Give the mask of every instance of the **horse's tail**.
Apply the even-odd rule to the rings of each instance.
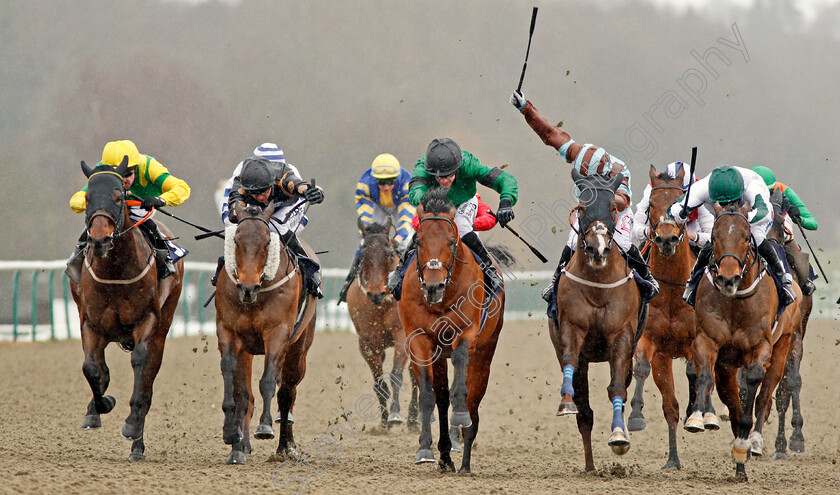
[[[508,267],[513,266],[517,261],[508,247],[503,244],[496,244],[494,245],[486,245],[487,249],[499,264]]]

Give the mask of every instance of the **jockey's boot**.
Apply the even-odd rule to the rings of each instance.
[[[158,278],[162,280],[176,273],[174,265],[170,257],[169,249],[165,241],[167,235],[160,231],[159,227],[152,219],[148,219],[139,225],[150,235],[152,240],[158,275]]]
[[[780,303],[786,306],[792,303],[796,299],[796,295],[792,288],[792,278],[791,274],[786,272],[783,264],[769,239],[766,239],[758,246],[757,251],[767,263],[768,267],[777,279],[782,280],[782,287],[783,299]]]
[[[682,299],[687,303],[693,307],[695,302],[696,289],[703,272],[710,262],[714,254],[713,247],[711,242],[707,242],[698,253],[696,261],[691,273],[689,279],[686,283],[686,287]]]
[[[631,244],[630,247],[625,254],[626,259],[630,268],[637,272],[645,281],[651,284],[653,288],[652,291],[651,298],[655,297],[660,292],[660,288],[657,280],[653,277],[647,264],[641,254],[639,248],[635,245]]]
[[[489,288],[491,293],[495,294],[503,288],[503,281],[500,275],[496,270],[491,259],[488,251],[478,236],[476,232],[473,231],[468,233],[461,238],[462,242],[464,243],[477,254],[480,260],[480,264],[485,277],[489,284]]]
[[[357,251],[357,255],[355,256],[348,274],[340,291],[339,296],[338,305],[342,302],[346,302],[347,294],[353,282],[357,275],[361,263],[361,259]]]
[[[220,272],[222,268],[225,264],[225,260],[224,256],[219,256],[217,263],[217,267],[214,276],[211,278],[210,283],[214,288],[217,284],[218,279]]]
[[[551,303],[555,286],[565,265],[570,261],[573,251],[568,245],[565,245],[556,269],[549,285],[544,288],[541,293],[542,299],[549,303]]]
[[[813,294],[816,289],[816,287],[813,282],[817,277],[812,266],[809,263],[809,274],[805,282],[800,286],[802,290],[804,296],[809,296]]]
[[[301,272],[305,275],[304,286],[309,293],[319,299],[323,298],[324,296],[320,288],[321,282],[321,275],[320,270],[311,270],[304,272],[302,265]],[[295,234],[291,231],[281,236],[283,243],[298,257],[311,258],[306,251]]]
[[[405,262],[411,257],[416,247],[416,234],[413,234],[398,264],[393,271],[389,273],[388,280],[388,288],[391,293],[394,294],[396,289],[400,284],[401,280],[401,275],[404,269]]]
[[[76,284],[80,283],[81,272],[84,259],[84,254],[87,243],[87,231],[85,230],[80,237],[74,249],[74,252],[69,259],[66,264],[65,274],[67,275],[69,280]]]

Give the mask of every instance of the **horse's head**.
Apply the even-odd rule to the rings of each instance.
[[[678,224],[667,216],[667,210],[683,193],[683,184],[685,172],[685,167],[680,168],[677,178],[670,178],[666,170],[657,175],[655,167],[651,164],[649,174],[651,189],[648,213],[648,222],[651,232],[650,237],[663,256],[673,256],[676,252],[676,248],[684,240],[686,233],[685,224]]]
[[[735,203],[722,206],[716,202],[715,211],[716,217],[711,236],[714,252],[714,260],[711,271],[717,285],[724,296],[733,298],[741,281],[750,265],[749,256],[755,256],[748,217],[750,205],[746,203],[740,206]]]
[[[270,202],[269,206],[264,210],[257,206],[245,206],[239,203],[235,206],[238,222],[233,239],[236,271],[235,279],[241,303],[250,304],[256,303],[261,284],[266,279],[265,268],[269,261],[269,249],[271,242],[271,234],[269,226],[269,222],[274,210],[274,203]]]
[[[786,235],[785,218],[790,203],[788,198],[784,194],[779,187],[776,187],[770,197],[770,202],[773,208],[774,213],[771,227],[767,233],[768,238],[782,245],[784,245]]]
[[[394,269],[398,261],[398,257],[390,233],[392,223],[390,215],[384,225],[375,223],[365,226],[359,221],[358,225],[363,235],[361,254],[361,262],[358,276],[360,287],[374,305],[379,305],[388,298],[392,298],[387,286],[389,272]]]
[[[88,179],[86,194],[86,227],[89,246],[93,248],[94,255],[102,258],[106,257],[109,251],[113,246],[114,239],[119,236],[128,216],[128,212],[125,202],[125,190],[123,186],[123,179],[128,173],[128,158],[126,155],[116,169],[109,165],[100,165],[92,169],[82,160],[81,165],[82,170]]]
[[[455,208],[453,204],[447,197],[447,189],[435,187],[429,190],[418,209],[419,225],[416,233],[417,253],[416,257],[418,278],[427,303],[435,306],[443,301],[446,286],[450,283],[453,271],[460,239],[457,227],[454,222]]]
[[[588,264],[594,268],[602,268],[606,266],[608,257],[612,248],[612,236],[615,226],[617,211],[615,200],[615,192],[621,184],[624,175],[619,174],[611,179],[596,175],[588,176],[582,176],[576,169],[572,169],[572,176],[575,183],[580,192],[578,212],[579,240],[579,246],[588,257]]]

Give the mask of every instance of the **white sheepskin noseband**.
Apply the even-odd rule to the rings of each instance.
[[[231,280],[237,284],[235,250],[234,237],[238,225],[232,225],[225,228],[225,241],[224,254],[226,271]],[[275,277],[280,263],[280,240],[279,235],[275,232],[270,232],[270,241],[267,260],[263,272],[263,276],[264,280],[269,281]]]

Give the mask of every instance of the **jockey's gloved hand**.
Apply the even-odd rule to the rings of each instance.
[[[520,110],[526,105],[527,101],[521,91],[514,91],[511,96],[510,99],[511,104],[519,110]]]
[[[790,204],[787,209],[787,213],[793,221],[797,224],[801,224],[801,213],[799,209],[796,205]]]
[[[318,204],[324,201],[324,194],[323,190],[319,187],[313,187],[309,184],[307,188],[303,194],[306,200],[311,204]]]
[[[501,227],[505,227],[506,224],[513,220],[515,216],[511,206],[511,201],[507,199],[504,199],[500,201],[498,210],[496,214],[497,221]]]
[[[143,209],[150,210],[153,208],[159,208],[166,205],[166,201],[159,197],[154,196],[152,197],[146,197],[141,200],[141,205]]]
[[[688,218],[688,212],[686,208],[680,208],[675,219],[677,221],[680,223],[686,223],[686,222]]]

